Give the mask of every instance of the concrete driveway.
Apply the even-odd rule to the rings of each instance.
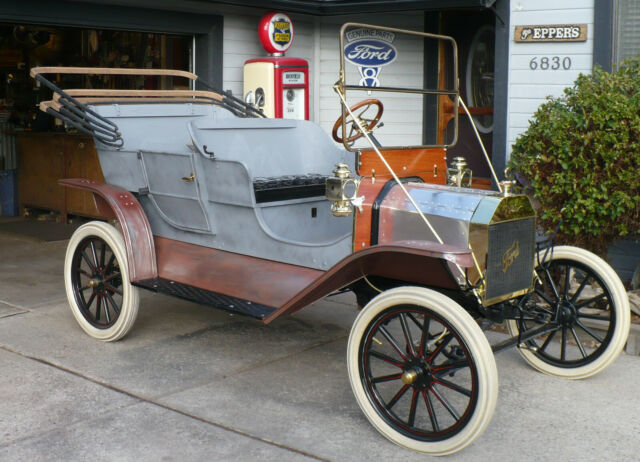
[[[65,460],[169,461],[214,460],[287,460],[385,461],[427,460],[431,457],[398,448],[376,432],[360,412],[348,383],[345,355],[348,332],[356,313],[351,296],[341,296],[322,301],[296,315],[265,326],[260,322],[149,292],[143,292],[139,317],[133,330],[124,340],[107,345],[91,339],[80,330],[67,306],[62,279],[62,266],[66,242],[38,242],[0,235],[0,460],[15,461]],[[496,355],[500,377],[499,403],[486,432],[469,448],[445,459],[451,461],[513,460],[552,461],[631,461],[640,458],[640,357],[623,355],[606,372],[585,381],[568,381],[539,374],[522,361],[514,348]]]

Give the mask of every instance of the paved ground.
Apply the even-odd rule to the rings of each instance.
[[[409,452],[388,442],[368,424],[353,398],[346,373],[345,352],[349,327],[356,314],[351,298],[344,296],[321,302],[292,317],[265,326],[259,322],[152,293],[143,293],[140,315],[132,332],[121,342],[106,344],[89,339],[77,326],[67,306],[62,279],[62,265],[66,242],[37,242],[0,235],[0,461],[80,460],[154,461],[229,460],[341,460],[427,460],[431,457]],[[536,373],[521,360],[516,350],[508,350],[497,355],[500,378],[500,394],[496,412],[485,434],[466,450],[445,459],[452,461],[506,460],[565,461],[631,461],[640,459],[640,357],[622,355],[608,370],[586,381],[571,382]]]

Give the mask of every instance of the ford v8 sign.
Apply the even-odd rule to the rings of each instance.
[[[349,32],[347,38],[350,42],[345,46],[344,51],[345,59],[358,67],[361,78],[359,86],[376,87],[381,86],[378,77],[382,66],[388,65],[394,61],[397,56],[397,49],[391,44],[395,38],[395,34],[389,32],[382,34],[377,31],[365,29],[360,29]]]

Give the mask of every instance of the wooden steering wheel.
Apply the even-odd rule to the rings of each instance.
[[[367,132],[371,132],[376,126],[380,120],[383,112],[383,105],[381,101],[377,99],[366,99],[351,106],[350,110],[355,113],[356,109],[365,108],[355,115],[356,117],[364,126]],[[351,115],[347,113],[345,125],[350,125],[349,133],[346,142],[350,144],[364,135],[358,127],[357,123],[353,120],[351,120]],[[333,127],[332,134],[333,139],[339,143],[344,143],[344,135],[340,136],[338,135],[338,131],[342,126],[343,118],[341,115],[335,123]],[[373,118],[367,118],[363,116],[372,106],[377,106],[377,112]]]

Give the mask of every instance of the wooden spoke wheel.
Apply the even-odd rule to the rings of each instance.
[[[378,431],[397,444],[414,450],[436,455],[450,454],[467,446],[481,434],[493,414],[497,397],[498,383],[497,371],[492,351],[484,335],[474,320],[464,309],[447,297],[429,289],[410,287],[400,287],[382,293],[366,305],[354,323],[349,340],[347,358],[351,385],[358,402],[365,415]]]
[[[84,331],[94,338],[105,341],[114,341],[123,337],[131,328],[138,312],[138,291],[129,283],[127,260],[124,241],[120,232],[109,224],[95,221],[86,224],[77,229],[69,242],[65,262],[65,283],[69,304],[76,319]]]
[[[630,309],[626,292],[618,277],[610,266],[597,256],[583,249],[567,246],[557,246],[549,254],[549,258],[535,269],[540,279],[533,293],[527,296],[526,305],[529,312],[537,313],[536,319],[510,320],[507,325],[511,334],[515,336],[519,332],[546,324],[554,329],[525,343],[519,350],[524,359],[535,368],[547,374],[576,379],[588,377],[601,371],[615,360],[626,343],[630,324]]]

